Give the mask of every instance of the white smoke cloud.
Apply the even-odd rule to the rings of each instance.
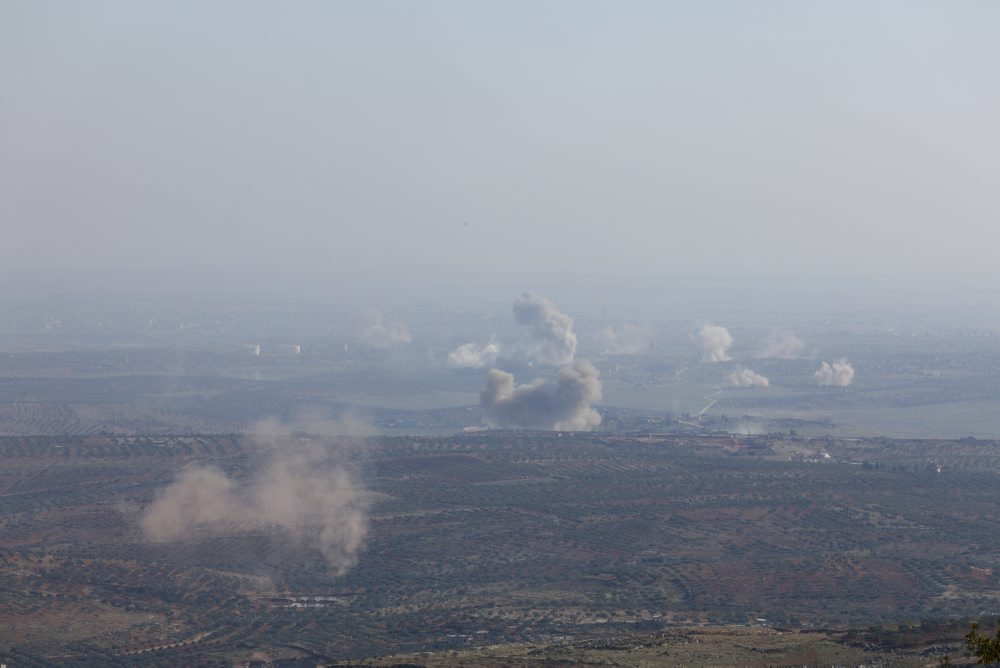
[[[610,355],[635,355],[643,353],[649,350],[652,334],[652,330],[647,326],[624,323],[616,329],[610,325],[596,332],[594,336],[597,342],[602,348],[604,353]]]
[[[769,387],[769,382],[768,378],[749,369],[738,367],[729,377],[729,385],[736,387]]]
[[[492,424],[504,427],[581,431],[593,429],[601,423],[601,415],[590,406],[602,400],[602,387],[597,369],[587,360],[579,360],[574,365],[561,368],[558,380],[554,386],[541,379],[535,379],[530,384],[516,385],[512,374],[494,368],[488,372],[486,386],[480,394],[480,404]]]
[[[728,361],[730,358],[727,353],[728,348],[732,345],[733,339],[728,330],[722,326],[708,324],[701,327],[697,336],[697,343],[702,352],[704,361],[713,362]]]
[[[762,343],[761,348],[755,357],[764,358],[793,359],[798,357],[806,345],[801,339],[794,335],[786,332],[771,332]]]
[[[570,317],[560,312],[551,301],[534,293],[526,292],[514,302],[513,311],[516,321],[531,328],[531,335],[536,343],[527,355],[530,360],[546,365],[559,366],[573,364],[577,345],[577,336],[572,332],[573,321]]]
[[[846,359],[843,358],[831,364],[823,361],[820,367],[814,374],[815,378],[820,385],[831,386],[847,386],[852,383],[855,372],[852,366]]]
[[[368,530],[368,494],[349,471],[346,460],[352,442],[308,436],[288,425],[269,420],[254,428],[250,446],[261,449],[266,463],[246,479],[236,480],[217,467],[194,465],[184,469],[175,481],[159,493],[139,523],[147,539],[158,542],[183,540],[194,535],[238,533],[250,530],[272,531],[319,550],[337,575],[343,574],[355,564]],[[345,431],[329,423],[313,419],[298,426],[312,426],[319,433]]]
[[[487,344],[467,343],[460,346],[448,354],[446,361],[447,366],[454,368],[480,368],[495,363],[500,351],[499,344],[492,338]]]
[[[369,347],[381,349],[388,348],[398,345],[410,343],[412,338],[405,324],[397,321],[386,321],[381,312],[376,309],[368,308],[361,313],[358,323],[358,335],[362,342]]]

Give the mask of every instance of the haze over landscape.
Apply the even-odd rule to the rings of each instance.
[[[0,168],[5,238],[0,250],[5,292],[62,295],[91,289],[131,293],[257,295],[380,304],[501,303],[524,289],[582,302],[590,289],[603,299],[705,291],[753,302],[753,290],[774,289],[816,311],[808,296],[892,300],[894,292],[929,291],[925,306],[951,300],[941,292],[986,290],[999,260],[995,179],[1000,159],[1000,92],[994,84],[1000,53],[994,30],[1000,9],[992,2],[760,3],[631,3],[614,8],[598,3],[299,3],[282,9],[260,2],[5,2],[0,30]]]
[[[7,665],[554,665],[561,662],[626,665],[929,665],[984,657],[962,638],[974,621],[993,627],[1000,616],[1000,328],[1000,190],[1000,5],[993,2],[319,2],[88,2],[7,0],[0,8],[0,663]]]

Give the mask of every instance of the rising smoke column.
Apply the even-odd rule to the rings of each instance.
[[[763,358],[793,359],[798,357],[806,345],[801,339],[791,333],[783,332],[772,332],[765,339],[756,357]]]
[[[696,341],[702,352],[704,360],[710,362],[717,362],[726,361],[730,359],[727,353],[728,348],[732,345],[733,339],[728,330],[722,326],[708,324],[701,327],[698,333]]]
[[[266,462],[246,480],[236,480],[217,467],[193,465],[184,469],[175,481],[159,493],[139,523],[147,539],[157,542],[179,541],[206,534],[220,535],[250,531],[264,531],[295,539],[305,546],[319,550],[337,575],[345,573],[355,564],[367,534],[368,495],[345,464],[348,446],[329,438],[307,437],[287,426],[272,421],[260,425],[251,439],[252,446],[261,450]]]
[[[412,342],[412,338],[405,324],[397,321],[387,321],[378,309],[368,308],[363,311],[359,318],[357,332],[362,342],[370,348],[383,349]]]
[[[829,386],[847,386],[852,383],[855,372],[852,366],[844,357],[831,364],[823,361],[819,369],[814,373],[814,377],[820,385]]]
[[[553,385],[541,379],[535,379],[530,384],[516,385],[512,374],[494,368],[488,372],[486,386],[480,394],[480,405],[490,421],[498,426],[537,429],[572,430],[590,430],[601,423],[601,415],[590,406],[602,400],[602,387],[597,369],[588,361],[581,360],[560,370],[558,381]]]
[[[594,336],[597,342],[602,348],[604,353],[608,355],[637,355],[649,350],[652,332],[648,326],[636,325],[625,323],[616,328],[610,325],[596,332]]]
[[[517,322],[531,328],[531,335],[536,345],[527,353],[530,360],[543,364],[554,366],[573,364],[577,345],[577,337],[572,331],[573,319],[558,310],[551,301],[534,293],[526,292],[513,303],[513,313]]]
[[[480,368],[495,363],[501,349],[495,339],[491,339],[487,344],[467,343],[460,346],[450,353],[446,360],[446,366],[453,368]]]
[[[769,387],[769,382],[768,378],[749,369],[738,367],[729,377],[729,385],[736,387]]]

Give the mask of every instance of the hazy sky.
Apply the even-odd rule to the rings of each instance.
[[[184,2],[3,0],[0,7],[0,272],[5,288],[40,285],[56,291],[103,285],[136,290],[166,284],[209,293],[238,287],[337,296],[371,290],[371,299],[485,292],[515,296],[524,290],[623,289],[636,282],[662,290],[703,281],[738,287],[756,279],[802,286],[853,277],[853,285],[996,285],[1000,270],[1000,2],[471,2]]]

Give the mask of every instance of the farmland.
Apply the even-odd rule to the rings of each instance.
[[[863,439],[552,433],[491,431],[444,437],[376,437],[366,440],[358,470],[370,499],[368,541],[354,569],[336,578],[316,550],[270,526],[233,526],[164,543],[146,541],[138,521],[154,497],[185,465],[210,463],[239,480],[253,475],[260,453],[233,435],[12,437],[0,438],[0,573],[4,600],[0,652],[19,665],[41,665],[67,657],[96,664],[230,662],[261,652],[277,657],[332,661],[419,651],[456,651],[508,643],[554,643],[618,633],[652,633],[664,628],[746,625],[792,628],[887,628],[1000,613],[1000,501],[993,492],[1000,474],[1000,447],[995,441]]]

